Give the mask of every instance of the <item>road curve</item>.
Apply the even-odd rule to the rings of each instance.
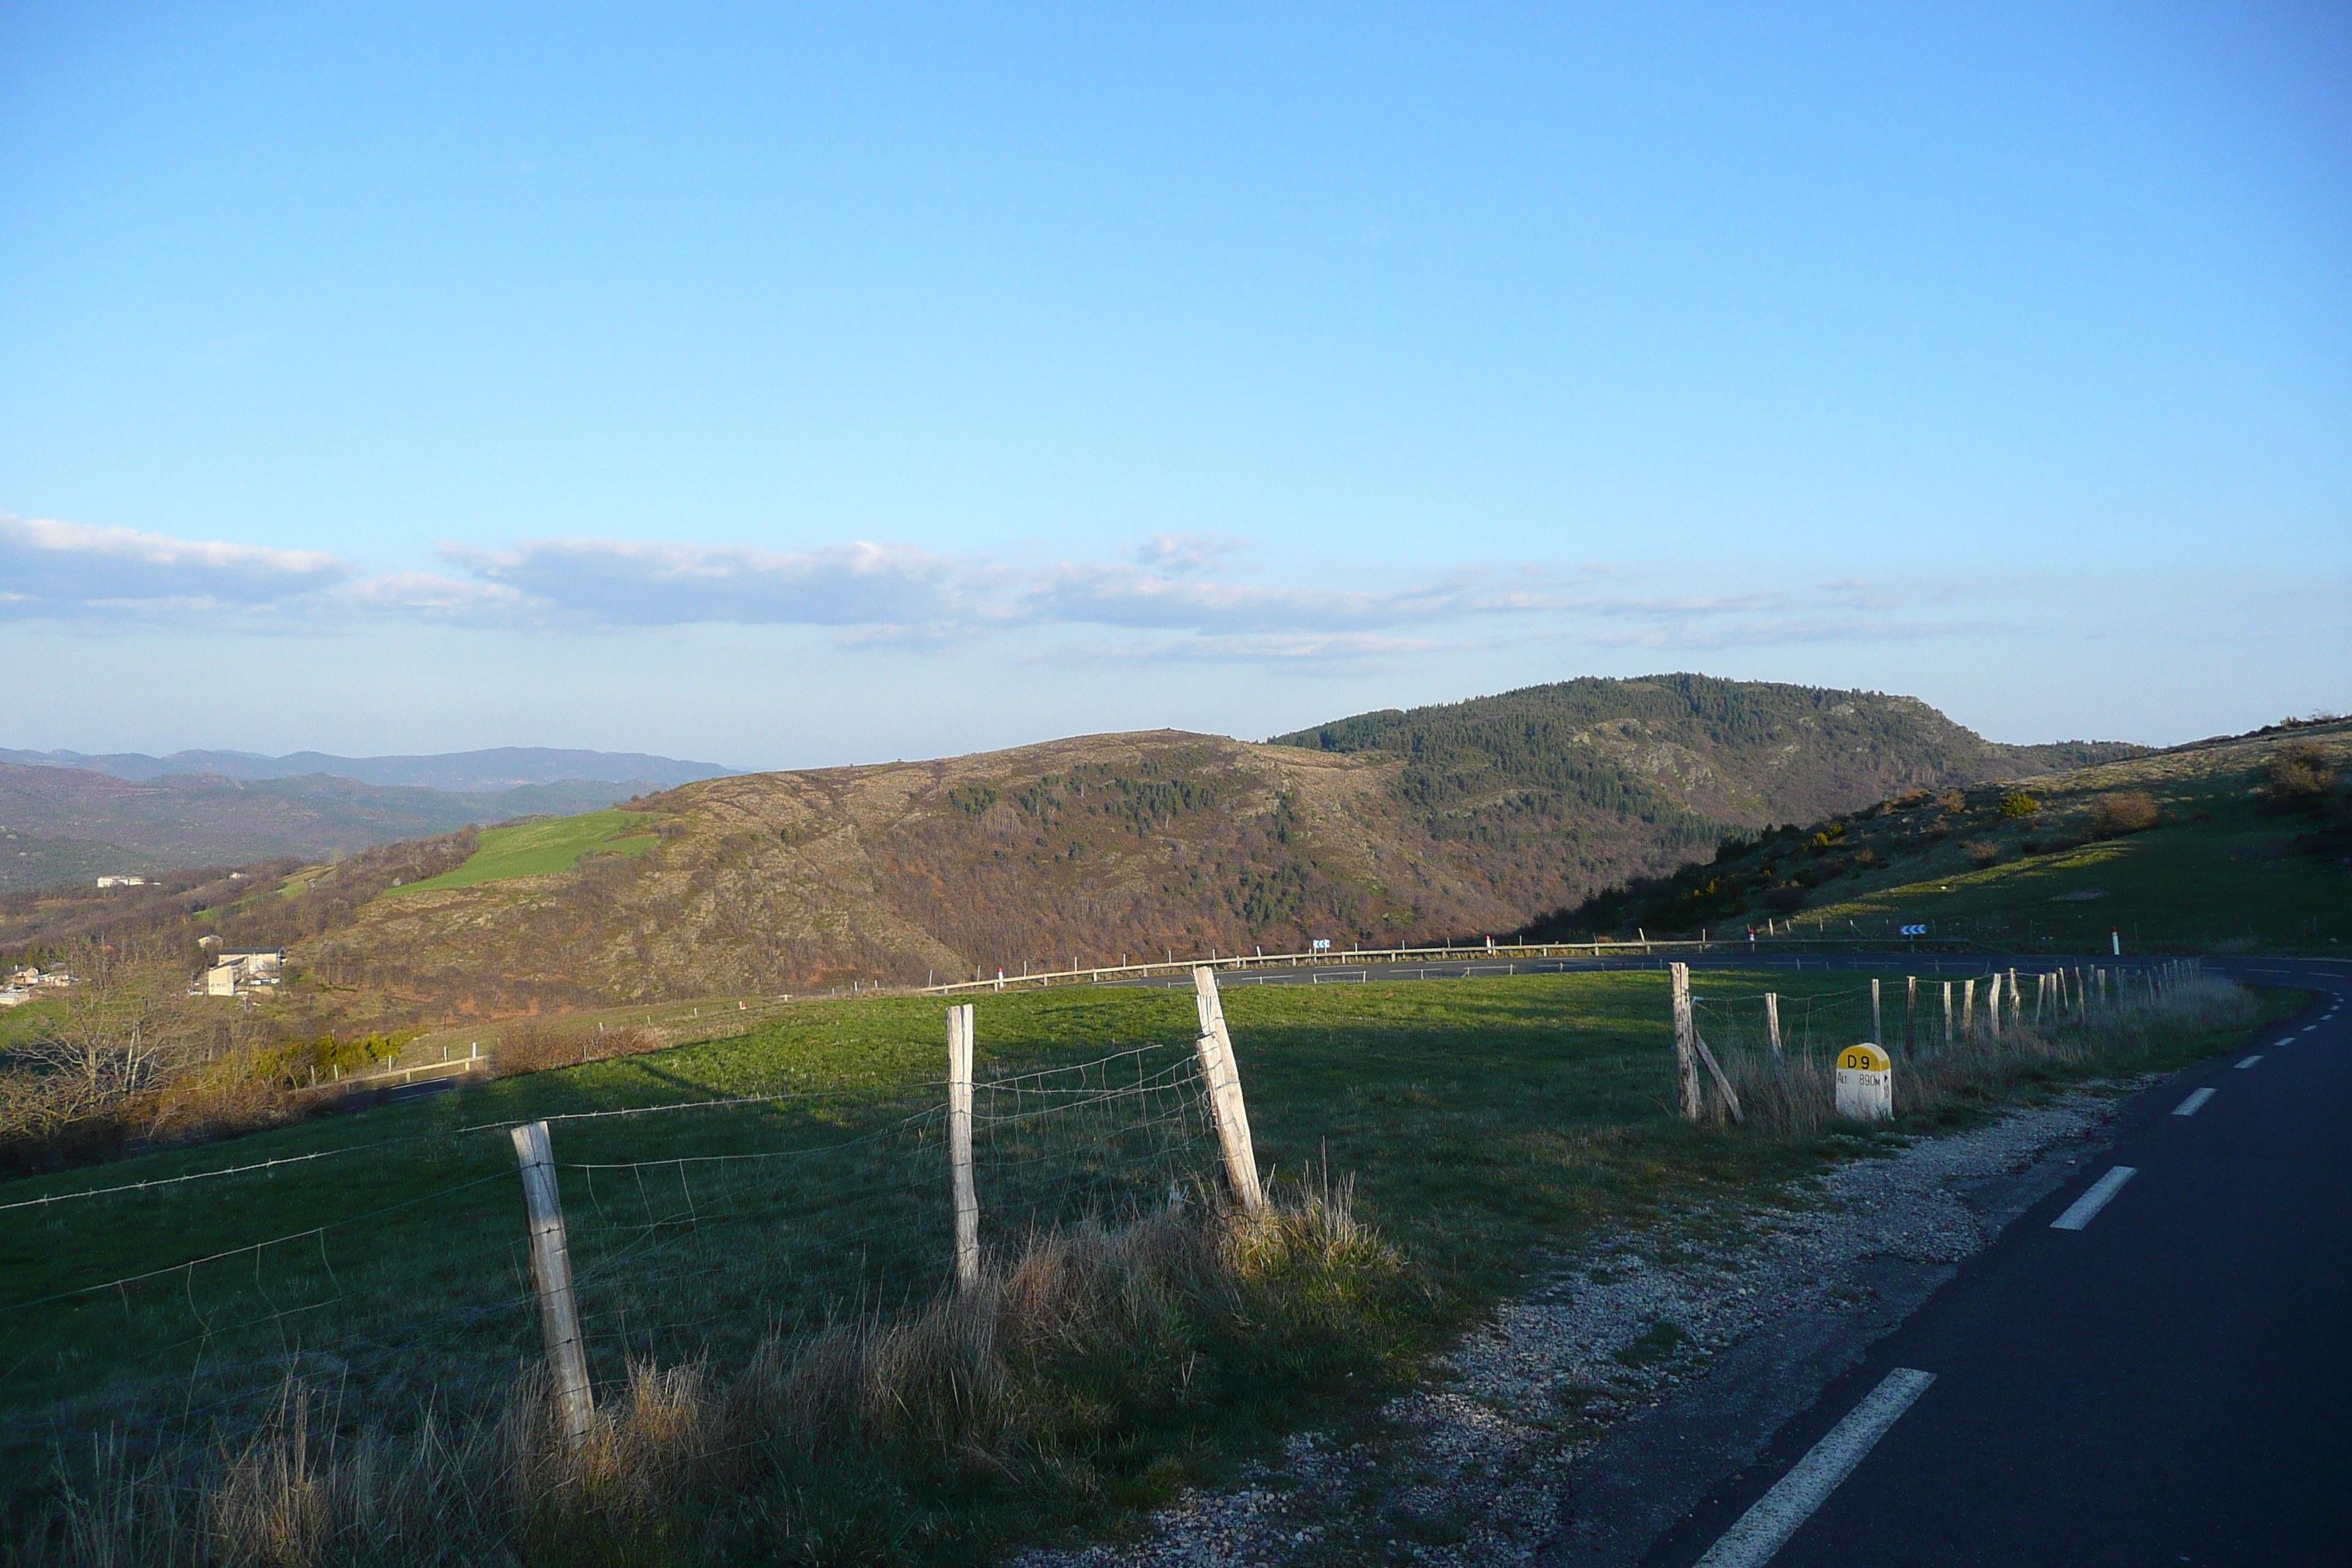
[[[2210,961],[2251,981],[2307,985],[2315,1002],[2248,1047],[2182,1073],[2128,1101],[2112,1147],[2022,1215],[1782,1429],[1756,1459],[1717,1486],[1637,1557],[1648,1568],[1956,1568],[1961,1564],[2342,1565],[2352,1556],[2352,975],[2342,963],[2270,960]],[[1562,1547],[1548,1562],[1583,1561]]]

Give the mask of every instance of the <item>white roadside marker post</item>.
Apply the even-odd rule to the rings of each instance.
[[[1861,1121],[1890,1120],[1894,1114],[1891,1061],[1886,1053],[1874,1043],[1864,1042],[1841,1052],[1835,1076],[1835,1113]]]

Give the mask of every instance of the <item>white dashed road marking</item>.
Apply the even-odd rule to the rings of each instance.
[[[2072,1205],[2052,1223],[2052,1228],[2081,1231],[2091,1220],[2137,1172],[2135,1167],[2116,1166],[2106,1173]]]
[[[1835,1489],[1935,1379],[1934,1373],[1898,1368],[1891,1373],[1777,1484],[1746,1511],[1698,1562],[1696,1568],[1761,1568]]]
[[[2174,1110],[2173,1115],[2180,1117],[2194,1116],[2215,1094],[2217,1090],[2209,1087],[2196,1089]]]
[[[2234,1065],[2241,1071],[2253,1067],[2263,1059],[2261,1054],[2257,1053],[2250,1056]]]

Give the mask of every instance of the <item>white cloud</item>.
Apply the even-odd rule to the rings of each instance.
[[[0,515],[0,579],[8,613],[23,616],[74,613],[87,609],[184,614],[191,607],[250,608],[330,587],[350,576],[351,567],[331,553],[183,539],[130,529]]]
[[[1247,542],[1221,534],[1161,533],[1132,550],[1132,561],[1025,561],[943,554],[906,544],[856,541],[800,551],[575,537],[529,541],[501,551],[446,542],[438,551],[452,571],[365,574],[331,553],[189,540],[124,529],[0,517],[0,617],[258,626],[294,636],[347,629],[361,621],[424,621],[460,626],[583,630],[719,625],[821,627],[843,648],[945,649],[981,638],[1024,638],[1033,655],[1055,628],[1095,635],[1083,657],[1133,660],[1252,662],[1286,666],[1376,661],[1531,639],[1600,646],[1704,648],[1942,637],[1971,627],[1906,618],[1900,598],[1856,579],[1795,590],[1696,584],[1654,595],[1603,567],[1461,568],[1403,585],[1365,586],[1240,580]]]
[[[661,626],[716,622],[842,626],[905,626],[961,618],[971,610],[990,574],[987,569],[908,546],[855,542],[790,553],[750,548],[573,538],[529,542],[503,552],[445,543],[442,558],[564,617],[615,626]]]
[[[1178,532],[1160,532],[1135,550],[1136,559],[1145,566],[1170,575],[1217,570],[1228,557],[1245,548],[1247,542],[1236,536]]]

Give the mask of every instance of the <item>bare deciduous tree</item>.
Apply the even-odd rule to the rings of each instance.
[[[125,945],[86,942],[59,955],[73,983],[64,989],[58,1014],[34,1040],[16,1052],[19,1061],[52,1081],[52,1093],[70,1090],[71,1098],[91,1110],[147,1089],[194,1058],[204,1035],[202,1021],[187,997],[188,980],[184,965]]]

